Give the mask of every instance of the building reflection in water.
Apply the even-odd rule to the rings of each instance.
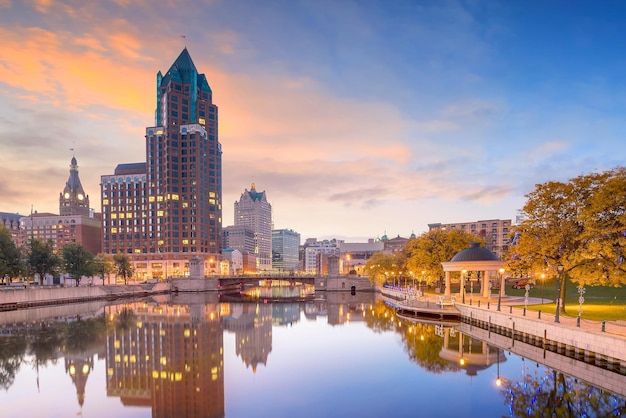
[[[247,368],[250,366],[255,373],[259,364],[266,365],[269,354],[272,350],[272,304],[266,304],[240,303],[238,304],[231,304],[230,316],[224,319],[225,325],[225,329],[235,334],[235,346],[236,354],[240,357]]]
[[[224,417],[223,329],[219,304],[199,304],[187,306],[165,305],[153,306],[143,303],[108,308],[107,316],[111,329],[106,341],[107,396],[119,396],[124,405],[148,406],[152,408],[152,417]]]
[[[85,388],[90,373],[93,369],[94,365],[94,359],[93,355],[82,355],[66,354],[64,359],[65,371],[69,374],[76,389],[78,403],[82,410],[85,398]]]
[[[504,351],[489,345],[485,342],[473,338],[455,330],[454,328],[441,326],[436,328],[435,332],[444,338],[443,347],[439,354],[441,358],[456,364],[465,371],[468,376],[476,376],[480,371],[488,368],[495,364],[498,365],[506,361],[506,357]]]

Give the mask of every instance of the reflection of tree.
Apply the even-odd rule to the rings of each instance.
[[[626,399],[594,387],[573,377],[567,376],[560,372],[543,370],[538,368],[532,373],[526,368],[521,382],[505,380],[503,388],[503,394],[508,405],[512,416],[523,416],[534,417],[555,416],[588,417],[599,416],[620,416],[626,408]]]
[[[134,328],[136,324],[136,316],[133,310],[129,308],[125,307],[120,310],[115,319],[114,324],[115,328],[120,331],[125,331]]]
[[[458,368],[454,365],[443,359],[439,355],[442,348],[444,339],[436,335],[434,326],[425,324],[416,324],[412,323],[408,320],[398,318],[395,309],[381,301],[377,301],[373,306],[369,314],[364,317],[365,322],[368,327],[378,333],[382,332],[393,331],[401,335],[405,344],[405,348],[411,360],[425,369],[433,373],[441,373],[445,371],[457,370]]]
[[[378,333],[395,330],[396,328],[396,312],[382,301],[378,301],[373,305],[369,314],[365,316],[364,320],[368,328],[369,328]]]
[[[412,324],[408,321],[404,321],[403,326],[398,329],[402,336],[409,359],[431,373],[442,373],[448,371],[458,371],[459,369],[456,365],[440,357],[440,352],[443,347],[444,339],[439,336],[435,333],[435,327],[431,325],[417,323]]]
[[[96,344],[100,345],[104,344],[105,331],[106,329],[103,315],[95,318],[90,318],[86,320],[81,319],[68,323],[65,334],[66,341],[65,342],[66,351],[70,353],[79,353],[87,351]]]
[[[30,343],[29,354],[33,355],[34,359],[34,366],[37,367],[44,365],[50,362],[54,364],[57,360],[57,352],[64,342],[63,335],[64,333],[62,324],[58,323],[42,323],[38,330],[30,339]]]
[[[16,375],[23,361],[27,343],[25,338],[21,336],[17,337],[3,338],[0,342],[0,388],[7,390],[10,388],[14,381]]]

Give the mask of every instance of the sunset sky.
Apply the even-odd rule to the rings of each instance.
[[[233,204],[253,181],[272,203],[274,228],[291,228],[306,238],[337,238],[356,243],[384,235],[406,237],[426,231],[428,223],[465,222],[496,218],[513,220],[534,185],[624,165],[626,126],[626,3],[621,1],[591,1],[245,0],[183,1],[122,0],[112,1],[0,0],[0,211],[29,214],[31,209],[58,214],[58,198],[68,177],[73,147],[84,189],[96,211],[100,211],[99,176],[113,173],[116,164],[145,161],[145,127],[154,125],[156,72],[166,72],[186,45],[199,72],[206,74],[219,110],[220,141],[223,149],[223,226],[233,225]]]

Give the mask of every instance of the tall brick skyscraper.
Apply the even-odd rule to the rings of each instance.
[[[218,137],[218,107],[212,103],[212,92],[204,74],[199,74],[186,47],[165,74],[157,72],[155,126],[146,128],[146,158],[145,169],[138,163],[118,166],[114,175],[102,176],[102,185],[104,252],[114,254],[120,251],[131,255],[139,279],[170,276],[183,276],[188,273],[188,260],[193,256],[218,260],[221,252],[222,216],[222,152]],[[138,172],[126,172],[129,167]]]

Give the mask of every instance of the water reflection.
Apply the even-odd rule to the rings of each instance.
[[[153,417],[191,416],[224,417],[223,335],[220,305],[214,304],[183,306],[167,305],[151,305],[146,303],[108,307],[105,311],[108,322],[112,325],[106,339],[106,362],[107,396],[119,397],[124,405],[151,407]]]
[[[117,399],[125,407],[141,407],[154,417],[226,416],[225,385],[224,335],[233,336],[236,357],[250,374],[262,368],[270,373],[275,332],[282,328],[299,327],[302,321],[325,323],[323,332],[356,323],[371,334],[395,334],[407,360],[432,376],[455,375],[456,380],[495,375],[490,384],[511,416],[620,416],[625,404],[624,397],[592,386],[581,379],[556,368],[546,368],[533,358],[530,351],[523,353],[521,374],[499,373],[520,348],[508,346],[505,339],[498,340],[464,324],[459,325],[422,323],[398,317],[394,309],[377,300],[373,294],[329,293],[304,302],[266,303],[262,300],[252,302],[224,303],[215,295],[197,295],[174,297],[166,303],[149,300],[120,305],[105,306],[92,317],[72,316],[58,319],[3,326],[0,338],[0,387],[10,392],[20,372],[29,367],[38,378],[40,369],[60,363],[75,388],[74,403],[82,408],[88,399],[105,397]],[[106,393],[86,393],[92,379],[105,379]],[[104,358],[105,373],[95,374],[96,362]],[[496,388],[496,380],[501,380],[502,386]],[[314,358],[306,358],[310,362],[321,361]],[[625,378],[618,374],[617,381]]]

